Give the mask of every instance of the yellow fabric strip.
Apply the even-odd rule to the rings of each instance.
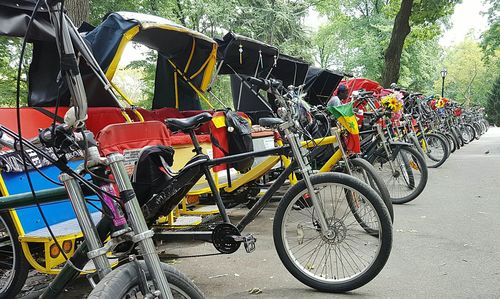
[[[200,90],[206,91],[209,86],[211,82],[212,76],[213,76],[216,63],[216,61],[217,49],[218,45],[214,43],[211,54],[209,58],[209,62],[206,67],[205,70],[200,88],[202,89]]]
[[[225,116],[221,115],[212,118],[212,122],[213,122],[215,127],[218,128],[225,127],[226,125],[225,120]]]
[[[201,91],[185,77],[185,76],[169,58],[168,60],[167,60],[178,74],[181,75],[188,84],[197,94],[202,100],[204,100],[211,109],[215,109],[215,108]]]
[[[109,81],[111,81],[117,69],[117,68],[125,47],[128,42],[133,39],[136,34],[140,31],[140,25],[136,25],[127,31],[123,36],[120,42],[116,52],[111,63],[106,72],[106,76]]]
[[[211,60],[212,57],[210,55],[208,58],[202,65],[198,71],[189,77],[191,80],[199,75]]]
[[[178,87],[177,72],[174,72],[174,81],[175,97],[175,106],[178,110],[179,106],[179,100],[178,91]]]
[[[188,61],[184,69],[184,73],[186,73],[189,67],[195,51],[196,40],[194,37],[192,40],[192,47],[190,55],[188,59]]]

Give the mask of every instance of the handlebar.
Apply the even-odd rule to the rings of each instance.
[[[245,80],[250,83],[257,86],[258,88],[269,92],[274,92],[272,91],[279,90],[282,86],[282,81],[273,79],[266,79],[253,77],[249,77]]]

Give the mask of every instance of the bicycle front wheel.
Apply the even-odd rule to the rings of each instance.
[[[413,200],[419,196],[423,191],[428,179],[428,170],[424,159],[417,150],[409,146],[405,146],[401,147],[397,145],[391,145],[391,153],[397,152],[396,156],[391,154],[391,157],[387,157],[387,154],[382,147],[370,158],[370,161],[385,182],[391,196],[392,203],[397,204],[402,204]]]
[[[141,275],[145,275],[147,282],[147,286],[149,290],[153,290],[153,284],[148,270],[144,261],[138,261],[140,268],[134,263],[128,263],[115,269],[103,278],[92,291],[87,299],[99,299],[142,298],[146,298],[146,294],[142,294],[141,287]],[[192,281],[172,266],[162,263],[161,266],[169,284],[172,294],[175,299],[203,299],[204,297],[202,293]]]
[[[311,182],[322,207],[322,211],[314,207],[310,200],[305,182],[301,181],[290,189],[281,200],[275,215],[273,226],[273,237],[277,252],[286,269],[301,282],[319,291],[332,292],[346,292],[361,287],[373,279],[383,268],[388,259],[392,244],[392,223],[387,209],[383,201],[373,189],[356,178],[340,173],[324,173],[311,176]],[[318,212],[324,213],[329,226],[327,235],[318,220]],[[363,226],[367,224],[378,233],[370,232]],[[353,210],[353,198],[357,208]],[[363,223],[358,222],[362,217]]]

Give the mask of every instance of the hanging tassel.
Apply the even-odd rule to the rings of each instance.
[[[238,52],[239,51],[240,64],[243,64],[243,60],[242,55],[243,51],[243,47],[240,43],[239,48]]]

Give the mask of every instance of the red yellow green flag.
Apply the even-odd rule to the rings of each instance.
[[[347,149],[352,152],[356,153],[360,153],[360,145],[359,130],[357,120],[353,110],[352,102],[346,104],[338,106],[328,106],[327,109],[338,121],[348,132],[348,136],[346,142]]]

